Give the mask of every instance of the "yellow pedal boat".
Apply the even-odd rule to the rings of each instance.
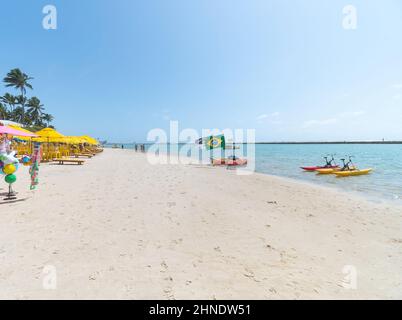
[[[319,174],[336,174],[334,173],[339,172],[343,169],[341,168],[324,168],[322,169],[318,169],[315,171]],[[354,167],[351,167],[352,170],[355,170]]]
[[[316,170],[317,174],[332,174],[342,169],[338,168],[325,168],[323,169],[318,169]]]
[[[372,168],[367,168],[369,169],[365,169],[359,170],[360,169],[352,170],[342,171],[334,172],[334,174],[335,174],[339,177],[356,176],[369,174],[372,170]]]

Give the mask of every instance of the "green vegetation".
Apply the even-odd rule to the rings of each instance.
[[[34,90],[30,82],[33,78],[24,73],[18,68],[10,71],[3,80],[5,87],[14,89],[19,94],[15,95],[6,92],[3,96],[0,96],[0,119],[15,121],[22,124],[26,127],[38,130],[42,128],[50,126],[54,118],[51,114],[46,113],[44,107],[39,98],[34,96],[29,98],[27,96],[27,89]]]

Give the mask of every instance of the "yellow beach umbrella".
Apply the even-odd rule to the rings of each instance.
[[[56,131],[55,129],[51,128],[44,128],[34,133],[39,136],[38,137],[33,139],[34,141],[39,142],[58,143],[62,143],[65,137],[64,135]]]
[[[82,144],[86,142],[85,140],[79,137],[73,136],[66,136],[65,139],[65,143],[72,144]]]
[[[85,135],[80,137],[85,140],[86,140],[87,143],[94,145],[99,145],[99,142],[95,139],[89,136]]]
[[[56,131],[55,129],[51,128],[44,128],[34,133],[40,137],[49,138],[60,138],[65,137],[64,135]]]

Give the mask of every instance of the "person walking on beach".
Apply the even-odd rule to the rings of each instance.
[[[7,135],[0,134],[0,154],[6,154],[10,152],[11,150],[10,146],[10,142],[7,138]]]

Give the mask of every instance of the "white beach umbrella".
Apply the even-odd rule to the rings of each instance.
[[[0,124],[7,126],[11,125],[20,127],[24,126],[21,124],[13,121],[7,120],[1,120],[0,118]]]

